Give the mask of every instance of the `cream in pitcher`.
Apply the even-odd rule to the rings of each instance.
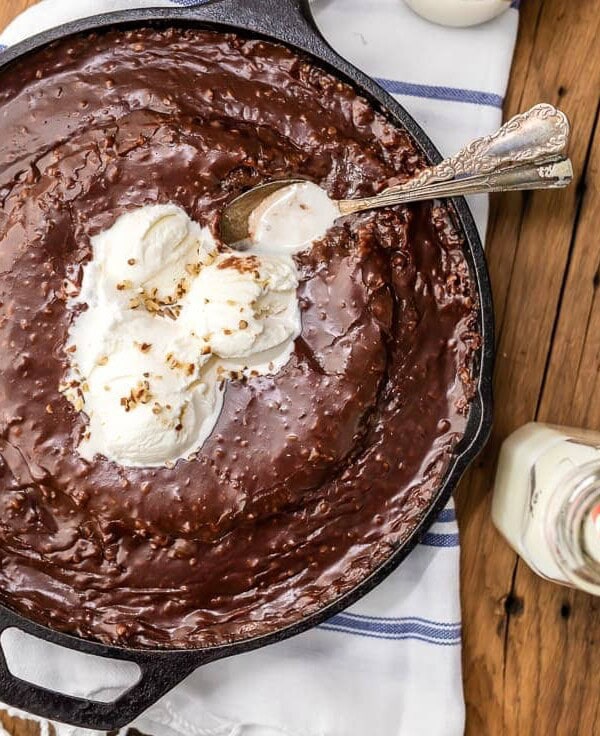
[[[492,512],[494,523],[508,541],[534,572],[548,579],[600,596],[600,432],[566,428],[530,422],[512,434],[505,442],[501,450],[495,485]]]

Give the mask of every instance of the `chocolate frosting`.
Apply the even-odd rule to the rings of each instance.
[[[0,458],[0,600],[37,621],[90,638],[137,647],[214,645],[275,630],[319,609],[365,577],[410,534],[437,495],[456,444],[464,434],[473,390],[472,363],[480,343],[476,323],[476,292],[450,212],[444,206],[428,204],[395,208],[340,220],[323,241],[298,257],[303,328],[289,364],[276,375],[229,383],[217,427],[196,458],[169,468],[124,468],[99,456],[89,464],[76,451],[87,420],[58,392],[68,364],[63,346],[74,315],[65,304],[81,283],[82,266],[91,256],[90,237],[111,225],[123,212],[145,204],[174,202],[215,231],[223,205],[246,188],[275,177],[302,176],[318,182],[335,198],[368,195],[407,178],[426,165],[408,134],[389,123],[349,87],[283,46],[205,31],[145,28],[69,38],[13,64],[0,75]]]

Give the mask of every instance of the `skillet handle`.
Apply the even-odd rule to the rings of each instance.
[[[30,623],[4,607],[0,607],[0,633],[10,628],[16,628],[40,639],[78,651],[108,659],[132,662],[138,665],[141,674],[138,681],[130,688],[112,702],[105,703],[59,693],[31,683],[14,676],[8,668],[4,652],[0,646],[0,701],[12,707],[25,711],[42,718],[93,730],[110,731],[125,727],[191,673],[200,664],[198,652],[164,652],[132,651],[111,648],[72,637],[54,633]]]

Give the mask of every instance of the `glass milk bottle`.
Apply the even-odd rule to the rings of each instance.
[[[600,432],[572,429],[537,423],[529,423],[512,434],[502,445],[496,478],[492,508],[493,521],[502,534],[533,571],[550,580],[600,596]]]

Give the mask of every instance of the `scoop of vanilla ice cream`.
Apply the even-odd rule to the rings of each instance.
[[[88,431],[80,446],[80,455],[91,460],[96,453],[118,459],[123,465],[144,466],[173,461],[191,451],[207,437],[201,433],[203,426],[218,408],[215,379],[208,377],[211,385],[201,380],[201,370],[211,357],[202,353],[202,346],[195,340],[174,330],[172,321],[144,313],[134,312],[102,325],[96,309],[82,313],[71,335],[72,344],[77,345],[77,369],[79,380],[75,396],[81,397],[89,420]]]
[[[300,313],[296,292],[298,280],[294,261],[288,256],[227,252],[219,255],[212,233],[191,221],[185,212],[175,205],[148,206],[121,216],[110,229],[93,238],[93,259],[85,265],[81,291],[68,305],[76,311],[65,348],[70,367],[60,389],[76,408],[88,415],[88,427],[79,446],[79,454],[90,461],[98,454],[123,465],[143,467],[168,465],[196,453],[213,430],[221,409],[225,380],[243,371],[264,374],[275,371],[288,361],[301,328]]]
[[[155,288],[164,296],[173,294],[180,282],[188,277],[189,268],[195,265],[208,263],[215,248],[215,243],[208,229],[191,220],[181,208],[173,204],[140,207],[119,217],[112,227],[92,238],[96,267],[101,269],[106,286],[110,289],[120,283],[123,292],[141,286],[148,291]]]
[[[164,364],[160,356],[141,352],[137,346],[122,346],[112,353],[105,364],[96,366],[87,379],[84,395],[85,411],[89,418],[88,430],[78,450],[84,458],[91,459],[98,453],[113,458],[118,458],[120,463],[129,466],[146,466],[168,463],[188,454],[204,440],[212,428],[212,422],[207,422],[219,409],[219,395],[214,386],[202,384],[189,392],[190,380]]]
[[[217,256],[211,265],[200,272],[185,300],[180,319],[190,332],[210,345],[213,354],[223,358],[242,358],[274,348],[300,333],[300,315],[296,294],[298,280],[295,266],[291,258],[285,257],[225,253]]]
[[[173,370],[173,366],[186,366],[182,374],[188,383],[197,379],[200,370],[210,356],[202,352],[204,347],[198,341],[176,329],[171,319],[161,318],[144,311],[134,310],[113,310],[103,306],[90,307],[80,315],[71,328],[68,346],[76,348],[71,361],[81,375],[89,379],[97,368],[113,361],[115,356],[134,347],[130,354],[131,369],[140,376],[148,370],[149,363],[157,375]]]

